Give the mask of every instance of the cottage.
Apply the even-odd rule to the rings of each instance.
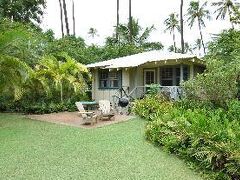
[[[109,60],[95,63],[86,66],[91,70],[92,76],[92,99],[98,101],[102,99],[107,99],[113,101],[115,96],[121,96],[124,94],[136,98],[141,97],[146,91],[148,85],[153,84],[158,84],[164,89],[170,91],[171,96],[175,96],[181,81],[187,80],[194,77],[197,73],[201,73],[204,69],[204,62],[198,58],[194,55],[190,55],[177,53],[164,53],[160,51],[151,51],[132,55]]]

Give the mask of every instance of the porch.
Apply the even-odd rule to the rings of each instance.
[[[113,102],[115,97],[128,97],[132,99],[142,98],[147,92],[151,84],[158,84],[159,92],[165,92],[165,94],[168,94],[171,99],[179,99],[182,92],[180,88],[180,83],[194,77],[197,73],[201,73],[203,71],[203,67],[192,64],[188,64],[162,65],[153,63],[149,63],[138,67],[119,69],[97,69],[93,71],[93,87],[92,96],[95,101],[98,101],[102,99],[107,99]]]
[[[201,73],[204,69],[204,62],[193,55],[179,54],[175,53],[167,54],[157,51],[151,51],[133,55],[119,58],[96,63],[88,65],[88,68],[90,68],[92,75],[92,99],[98,101],[102,99],[106,99],[112,101],[114,96],[119,97],[127,96],[133,98],[133,99],[142,97],[146,92],[149,85],[154,84],[159,84],[159,91],[167,91],[173,99],[176,99],[180,91],[179,87],[180,83],[194,77],[197,73]]]

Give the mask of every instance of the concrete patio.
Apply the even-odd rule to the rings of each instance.
[[[56,113],[37,115],[26,115],[26,117],[31,119],[49,122],[59,124],[77,127],[86,128],[95,128],[102,127],[108,125],[114,124],[122,122],[127,121],[134,118],[134,116],[116,114],[114,120],[99,120],[96,124],[92,125],[88,124],[84,124],[84,122],[83,120],[78,113],[79,112],[59,112],[61,113]]]

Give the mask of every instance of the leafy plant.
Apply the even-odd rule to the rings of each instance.
[[[163,95],[159,94],[148,94],[144,99],[138,100],[135,101],[134,104],[132,111],[141,117],[146,119],[150,121],[154,120],[155,118],[168,112],[171,111],[172,105],[172,103],[166,99]]]
[[[234,120],[227,114],[225,110],[221,109],[212,110],[212,111],[201,109],[196,109],[192,110],[188,109],[179,109],[174,107],[167,113],[157,116],[154,121],[149,122],[146,128],[146,135],[147,139],[156,144],[161,146],[168,151],[183,157],[198,165],[199,168],[214,172],[215,176],[221,179],[238,179],[240,176],[240,161],[239,157],[240,147],[240,143],[239,139],[240,135],[240,124],[239,120]],[[236,109],[231,109],[232,113],[237,113]]]

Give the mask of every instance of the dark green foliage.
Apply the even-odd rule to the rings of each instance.
[[[132,111],[138,115],[142,118],[149,120],[147,121],[151,121],[155,120],[155,118],[163,114],[165,114],[172,110],[171,109],[173,104],[167,100],[164,96],[160,95],[154,95],[149,94],[151,95],[147,95],[144,99],[135,101],[134,104]]]
[[[52,31],[42,32],[42,30],[35,26],[5,19],[0,21],[0,27],[1,31],[0,36],[0,52],[1,56],[0,69],[0,74],[5,74],[0,77],[0,86],[1,98],[6,97],[7,101],[3,101],[1,107],[2,110],[6,109],[6,104],[12,103],[13,107],[16,100],[20,101],[19,111],[24,112],[42,112],[41,108],[48,107],[51,102],[58,104],[61,102],[67,101],[73,97],[79,96],[79,93],[84,94],[87,88],[86,83],[89,83],[89,75],[87,69],[77,62],[86,64],[98,61],[110,59],[138,53],[148,50],[157,44],[145,42],[147,36],[148,37],[151,30],[147,28],[145,33],[142,34],[141,41],[145,43],[144,47],[125,43],[121,44],[113,43],[114,44],[108,43],[103,46],[94,46],[96,45],[87,46],[82,38],[79,37],[69,36],[59,39],[55,39]],[[24,68],[16,70],[8,65],[8,67],[4,66],[4,62],[11,62],[7,59],[10,59],[15,62],[20,61],[16,66],[23,64],[27,66],[29,70],[25,72]],[[35,107],[33,111],[31,107]],[[75,99],[78,101],[82,99]],[[17,108],[12,108],[17,110]]]
[[[50,97],[45,94],[45,93],[38,91],[36,92],[32,91],[31,94],[25,93],[21,99],[17,101],[12,101],[12,97],[11,97],[6,94],[3,95],[5,96],[0,96],[0,112],[16,112],[30,114],[41,114],[57,112],[70,111],[68,112],[77,111],[75,103],[76,102],[81,100],[84,101],[90,100],[87,94],[72,94],[71,98],[66,99],[65,101],[61,102],[60,101],[58,97],[58,93],[54,92]]]
[[[1,111],[10,112],[16,112],[30,114],[44,114],[56,112],[61,112],[66,111],[70,112],[75,111],[77,110],[74,102],[59,103],[49,102],[51,103],[37,102],[29,104],[25,102],[14,102],[16,103],[6,104],[0,105],[0,109]]]
[[[152,84],[145,86],[148,88],[146,93],[149,95],[158,95],[156,94],[160,93],[161,88],[159,87],[162,87],[158,84]]]
[[[52,31],[48,31],[43,33],[38,29],[30,25],[14,22],[7,20],[2,20],[0,23],[0,75],[0,88],[1,110],[27,112],[31,113],[36,112],[50,112],[57,109],[61,110],[68,109],[61,105],[66,101],[70,101],[72,105],[73,103],[81,99],[74,97],[80,97],[84,96],[87,87],[85,82],[89,81],[89,75],[85,66],[77,62],[66,54],[68,53],[63,52],[64,49],[70,53],[72,48],[85,47],[85,45],[82,39],[69,37],[62,40],[64,44],[68,44],[68,48],[56,46],[56,48],[50,51],[52,47],[55,47],[55,42]],[[77,56],[73,51],[72,56]],[[53,110],[47,110],[48,108]]]
[[[12,19],[12,20],[26,23],[35,22],[40,23],[43,13],[43,11],[46,6],[46,1],[44,0],[0,0],[0,18],[7,18]]]
[[[66,53],[71,57],[77,61],[85,64],[89,63],[89,59],[86,58],[85,55],[87,51],[85,42],[84,41],[82,38],[73,36],[65,36],[64,38],[58,39],[53,40],[53,42],[49,44],[49,48],[46,50],[46,54],[51,54],[55,56],[59,55],[58,54],[63,52]]]
[[[136,102],[135,112],[149,121],[149,117],[153,117],[146,127],[146,136],[148,140],[166,149],[168,152],[176,154],[192,162],[209,175],[211,179],[217,179],[222,180],[229,179],[236,180],[240,179],[240,110],[239,92],[240,62],[239,52],[240,46],[240,35],[238,31],[229,30],[220,34],[218,39],[211,43],[209,53],[206,59],[206,69],[204,73],[199,75],[195,78],[183,84],[185,91],[186,99],[175,103],[167,110],[160,114],[161,110],[165,107],[166,102],[162,102],[157,99],[152,98],[151,101],[147,98]]]
[[[240,178],[240,120],[239,110],[240,102],[238,101],[233,101],[229,102],[226,110],[221,108],[213,109],[210,105],[206,105],[206,108],[202,103],[201,109],[193,106],[183,106],[183,104],[187,104],[187,101],[183,102],[179,102],[169,107],[169,103],[165,101],[164,102],[155,97],[153,98],[147,97],[146,99],[140,100],[135,103],[134,112],[140,116],[150,121],[146,127],[146,138],[150,141],[166,149],[168,152],[176,154],[196,164],[200,169],[211,172],[209,175],[217,179],[229,179]]]
[[[228,30],[230,31],[224,31],[215,41],[210,44],[209,49],[209,54],[205,57],[206,63],[206,69],[204,73],[199,75],[194,79],[187,82],[183,84],[186,93],[188,98],[199,101],[204,101],[207,103],[212,103],[217,106],[225,107],[228,101],[232,99],[239,98],[240,90],[239,86],[240,78],[240,31]]]
[[[50,43],[53,41],[53,35],[52,31],[48,31],[44,33],[40,30],[27,24],[24,24],[16,22],[12,22],[9,20],[5,19],[1,21],[0,22],[0,27],[1,31],[0,34],[1,38],[0,45],[0,52],[3,54],[17,58],[24,62],[32,67],[37,64],[39,60],[46,52]]]
[[[140,53],[146,51],[146,49],[142,47],[138,47],[132,44],[118,44],[111,42],[107,42],[107,44],[106,45],[101,47],[101,46],[92,45],[86,48],[84,52],[84,59],[85,59],[87,63],[92,63],[116,58],[130,55]]]
[[[208,48],[209,52],[207,56],[207,59],[211,59],[212,58],[224,60],[226,63],[230,63],[231,61],[235,59],[236,55],[238,55],[240,52],[240,31],[239,31],[231,29],[230,30],[226,30],[221,33],[222,34],[217,35],[213,42],[210,43]]]
[[[132,19],[132,27],[130,32],[129,27],[129,23],[127,24],[119,24],[119,25],[116,30],[117,33],[118,31],[118,39],[116,39],[116,35],[114,34],[106,39],[106,45],[115,46],[119,46],[119,47],[127,45],[129,45],[139,49],[143,49],[143,51],[156,50],[164,49],[162,43],[158,42],[148,42],[148,40],[152,31],[155,30],[154,25],[144,28],[139,25],[138,20]],[[131,35],[130,33],[131,31]]]

